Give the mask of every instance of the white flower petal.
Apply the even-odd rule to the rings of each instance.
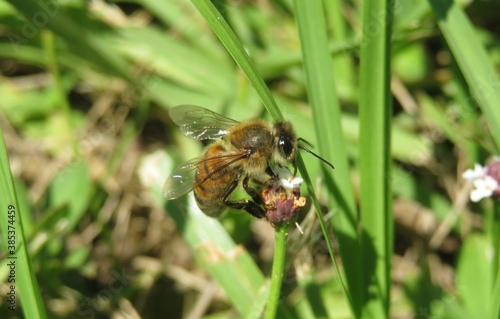
[[[476,189],[483,190],[494,191],[498,187],[498,183],[496,180],[489,176],[485,176],[485,177],[473,180],[473,184]]]
[[[489,197],[495,192],[498,187],[498,183],[495,179],[490,176],[483,176],[485,177],[473,180],[473,184],[475,188],[470,195],[471,201],[476,202],[484,198]]]
[[[280,179],[279,183],[286,189],[292,189],[299,186],[303,181],[302,177],[296,176],[292,178],[292,174],[288,168],[284,167],[276,167],[275,171]]]
[[[473,184],[475,189],[477,189],[481,190],[486,188],[485,178],[480,178],[472,181]]]
[[[476,163],[474,167],[474,169],[469,169],[467,170],[462,174],[463,178],[469,181],[473,181],[476,179],[484,177],[486,173],[486,168],[482,167],[481,165]]]
[[[280,182],[282,186],[288,189],[292,189],[300,185],[303,181],[304,180],[300,177],[296,177],[292,179],[280,179]]]
[[[292,174],[288,168],[284,167],[279,167],[279,166],[274,169],[274,170],[276,174],[277,174],[280,179],[288,179],[293,176],[292,175]]]
[[[481,190],[476,189],[471,191],[470,198],[472,202],[477,202],[486,197],[488,197],[488,195],[485,196],[484,192]]]
[[[486,176],[484,179],[484,184],[486,188],[491,190],[493,192],[499,187],[498,183],[494,178],[490,176]]]

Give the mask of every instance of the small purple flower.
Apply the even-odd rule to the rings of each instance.
[[[269,181],[261,192],[266,210],[266,219],[274,226],[275,226],[284,222],[289,222],[295,218],[297,209],[304,206],[306,202],[305,197],[300,197],[300,185],[303,180],[299,177],[293,177],[290,171],[285,168],[278,168],[276,169],[279,179]]]
[[[463,178],[473,183],[474,187],[470,195],[470,201],[477,202],[484,198],[493,196],[500,197],[500,157],[494,157],[493,161],[485,167],[481,166],[482,165],[476,163],[473,169],[468,169],[462,174]]]

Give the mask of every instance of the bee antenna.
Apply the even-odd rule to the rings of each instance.
[[[301,145],[298,145],[297,147],[309,153],[315,157],[319,159],[329,166],[333,169],[335,169],[335,167],[328,161],[320,156],[309,149]],[[306,140],[300,139],[304,141]]]
[[[297,142],[302,142],[308,145],[309,147],[314,148],[314,145],[308,141],[303,138],[299,137],[297,140],[299,141]]]

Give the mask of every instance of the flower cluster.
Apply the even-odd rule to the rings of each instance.
[[[262,191],[261,194],[263,198],[266,211],[266,219],[274,226],[278,225],[284,222],[289,222],[295,218],[297,209],[304,206],[306,202],[305,197],[300,197],[300,185],[303,180],[301,177],[293,176],[289,170],[285,168],[277,168],[276,170],[279,178],[268,182]]]
[[[470,201],[477,202],[484,198],[493,196],[500,197],[500,157],[495,157],[493,161],[485,167],[481,166],[482,165],[476,163],[473,169],[468,169],[462,174],[463,178],[473,183],[474,187],[470,195]]]

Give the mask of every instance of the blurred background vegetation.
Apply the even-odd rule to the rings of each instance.
[[[42,1],[0,1],[0,6],[0,121],[7,147],[25,232],[46,309],[50,318],[234,318],[246,310],[236,306],[239,290],[222,289],[213,277],[226,268],[210,268],[210,256],[194,257],[200,247],[184,226],[183,202],[163,203],[157,194],[173,166],[200,154],[204,146],[183,137],[168,117],[167,108],[182,104],[200,105],[239,120],[256,117],[269,118],[258,96],[190,1],[133,0],[127,1],[78,0]],[[488,264],[485,219],[494,209],[491,201],[469,204],[470,185],[463,181],[461,173],[497,151],[490,132],[441,33],[427,0],[396,1],[393,42],[391,87],[394,99],[392,142],[393,173],[390,177],[394,193],[395,240],[392,270],[391,318],[474,318],[483,303],[493,279],[485,275]],[[249,52],[287,119],[295,124],[298,135],[315,144],[319,137],[314,132],[301,61],[300,45],[291,0],[229,0],[214,2]],[[306,206],[300,218],[305,235],[293,230],[289,237],[289,264],[285,274],[282,301],[290,318],[349,318],[350,312],[313,213]],[[342,107],[342,127],[348,151],[353,191],[359,196],[358,142],[359,52],[361,1],[325,2],[327,12],[341,12],[342,20],[328,20],[333,70],[337,91]],[[251,256],[258,269],[253,269],[256,288],[270,272],[274,234],[272,226],[243,214],[226,214],[220,223],[203,228],[207,236],[221,236],[233,252],[244,247],[244,256]],[[500,65],[499,1],[463,2],[464,9],[496,69]],[[327,207],[317,159],[304,155],[327,216],[335,215],[336,207]],[[20,310],[12,314],[5,302],[7,284],[0,285],[0,318],[23,317]],[[0,269],[0,279],[5,283],[8,269]],[[498,88],[498,83],[488,83],[488,87]]]

